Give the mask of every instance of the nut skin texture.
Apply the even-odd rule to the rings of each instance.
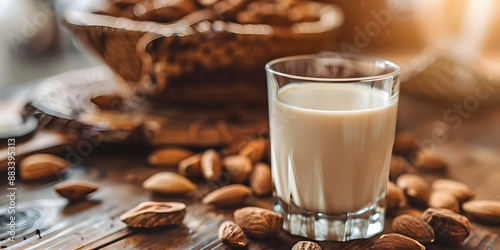
[[[188,179],[183,176],[176,173],[170,172],[160,172],[153,175],[147,179],[143,183],[143,188],[150,191],[163,194],[186,194],[195,190],[197,186]]]
[[[201,155],[201,168],[203,176],[207,182],[211,182],[216,180],[220,175],[221,174],[222,166],[221,160],[219,155],[216,150],[210,149],[206,151]]]
[[[148,157],[148,162],[150,165],[159,166],[174,166],[178,164],[183,160],[195,154],[191,151],[183,148],[165,148],[163,149],[159,149],[152,152]]]
[[[245,182],[252,171],[252,161],[245,156],[239,155],[233,155],[225,157],[222,161],[224,166],[231,179],[229,180],[234,183],[241,183]]]
[[[218,232],[218,237],[221,242],[226,245],[232,247],[243,247],[247,245],[247,239],[243,231],[238,225],[233,222],[229,221],[224,221],[220,226]]]
[[[261,138],[250,141],[248,144],[247,144],[239,151],[239,155],[242,155],[248,157],[253,163],[258,162],[262,160],[265,153],[266,147],[266,140]]]
[[[389,234],[384,234],[376,241],[374,245],[369,248],[369,250],[422,250],[427,249],[417,241],[413,239],[403,235],[395,233],[391,233]]]
[[[292,250],[322,250],[322,249],[320,245],[314,242],[308,241],[299,241],[299,242],[295,244],[292,248]]]
[[[460,206],[458,201],[453,194],[445,190],[436,190],[431,193],[428,203],[429,207],[438,208],[443,208],[451,210],[457,213],[461,212],[460,211]]]
[[[430,172],[443,172],[447,170],[448,168],[448,164],[440,155],[435,152],[428,150],[419,150],[416,154],[412,162],[413,164],[418,170]]]
[[[386,210],[388,214],[395,214],[398,210],[399,209],[406,206],[406,199],[403,190],[392,182],[388,182],[387,185],[386,206]]]
[[[439,179],[435,181],[431,184],[432,190],[445,190],[449,192],[461,203],[469,200],[475,196],[474,192],[466,185],[457,181],[452,180],[448,179]]]
[[[178,167],[178,173],[190,179],[196,179],[200,177],[201,177],[201,154],[195,154],[179,162]]]
[[[100,185],[87,181],[83,181],[73,180],[72,181],[68,181],[60,183],[54,186],[55,191],[61,196],[71,201],[76,201],[83,200],[90,194],[98,190]]]
[[[130,227],[137,228],[151,228],[165,226],[170,226],[177,225],[181,224],[184,217],[186,213],[186,206],[184,203],[176,202],[155,202],[149,201],[142,203],[130,210],[120,216],[121,220]]]
[[[205,196],[205,198],[201,201],[205,204],[211,204],[221,208],[237,206],[242,204],[246,199],[252,195],[251,189],[246,186],[239,184],[234,184],[225,186],[215,190]]]
[[[271,170],[269,165],[265,163],[257,163],[254,167],[252,173],[251,173],[249,182],[256,195],[261,196],[265,196],[263,195],[271,194],[270,193],[272,189],[272,183]]]
[[[236,223],[242,228],[244,232],[252,236],[262,238],[271,237],[276,235],[282,231],[283,223],[283,219],[281,215],[269,210],[257,207],[247,207],[240,209],[236,210],[233,215]]]
[[[22,160],[19,165],[20,169],[20,175],[23,180],[28,181],[57,177],[60,172],[68,168],[70,164],[65,160],[57,156],[49,154],[35,154],[27,157]]]
[[[410,215],[402,215],[395,217],[392,223],[392,228],[395,232],[409,237],[422,243],[428,243],[433,242],[435,238],[434,234],[434,230],[424,221],[421,218]]]
[[[423,220],[427,222],[433,229],[435,234],[436,242],[458,247],[463,245],[463,243],[470,233],[471,229],[470,223],[466,217],[447,209],[441,209],[429,208],[425,210],[422,216]]]
[[[496,225],[500,225],[500,202],[496,201],[480,200],[475,200],[464,203],[462,207],[465,213],[474,220],[488,224]]]
[[[397,186],[403,189],[406,195],[408,203],[415,206],[420,207],[425,207],[430,196],[431,189],[429,184],[426,180],[419,176],[415,174],[404,174],[399,177],[396,182]]]

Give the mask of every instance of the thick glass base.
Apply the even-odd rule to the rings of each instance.
[[[364,208],[356,212],[336,215],[331,215],[315,212],[307,211],[293,204],[287,204],[281,199],[275,197],[275,211],[283,216],[284,220],[283,229],[292,234],[320,241],[326,240],[341,241],[347,241],[355,239],[360,239],[369,238],[381,232],[384,228],[385,212],[385,199],[379,199],[379,202],[369,207]]]

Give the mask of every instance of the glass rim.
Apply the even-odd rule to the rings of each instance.
[[[328,82],[361,82],[374,81],[386,79],[400,75],[401,69],[399,65],[391,61],[384,59],[376,57],[363,56],[357,55],[346,55],[342,53],[326,53],[322,54],[320,53],[318,54],[312,54],[289,56],[275,59],[268,62],[265,66],[266,72],[271,74],[294,79],[307,81]],[[318,59],[321,58],[331,58],[354,59],[370,61],[377,62],[382,62],[390,67],[393,71],[383,74],[377,74],[369,76],[357,77],[315,77],[303,76],[286,73],[274,69],[271,67],[279,63],[292,61],[308,59]]]

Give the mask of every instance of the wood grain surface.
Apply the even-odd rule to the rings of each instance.
[[[218,184],[198,182],[198,189],[192,196],[155,196],[141,189],[142,181],[158,171],[175,171],[175,168],[154,168],[146,164],[146,156],[150,150],[138,145],[107,145],[103,144],[90,150],[76,160],[66,175],[59,176],[59,180],[29,183],[17,180],[17,211],[37,216],[34,225],[18,225],[17,238],[15,243],[9,243],[0,230],[0,248],[5,249],[229,249],[217,240],[217,228],[223,221],[232,218],[233,209],[223,210],[200,204],[201,198]],[[477,193],[476,199],[487,199],[500,201],[500,106],[492,104],[484,105],[479,104],[475,110],[468,111],[467,118],[460,116],[460,125],[456,118],[453,123],[444,118],[445,113],[454,108],[453,103],[437,103],[404,94],[400,99],[398,122],[398,131],[414,131],[424,147],[433,147],[450,162],[451,168],[446,174],[424,174],[429,181],[439,178],[450,178],[466,183]],[[180,201],[188,204],[187,214],[181,226],[151,230],[130,230],[117,218],[124,212],[145,200],[166,201]],[[102,186],[88,201],[72,204],[57,196],[52,187],[55,183],[69,179],[84,179],[98,183]],[[462,249],[500,249],[500,226],[478,224],[474,222],[472,232]],[[276,238],[264,239],[252,239],[247,249],[290,249],[298,241],[304,239],[282,232]],[[365,240],[358,240],[345,243],[331,242],[319,242],[324,249],[367,249],[377,237]],[[9,203],[5,196],[7,175],[4,171],[1,175],[0,193],[0,212],[4,212]],[[272,197],[248,199],[247,204],[272,209]],[[440,245],[428,244],[427,249],[455,249]],[[385,231],[390,233],[390,218],[388,218]],[[35,233],[38,228],[40,235]],[[62,152],[63,156],[68,152]]]

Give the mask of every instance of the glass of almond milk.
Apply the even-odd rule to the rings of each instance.
[[[382,59],[340,54],[317,54],[282,58],[269,62],[266,66],[268,82],[268,92],[270,127],[272,176],[274,185],[275,210],[284,216],[284,229],[292,234],[319,240],[345,241],[362,238],[368,238],[381,232],[384,228],[386,188],[395,130],[399,89],[399,66],[391,62]]]

